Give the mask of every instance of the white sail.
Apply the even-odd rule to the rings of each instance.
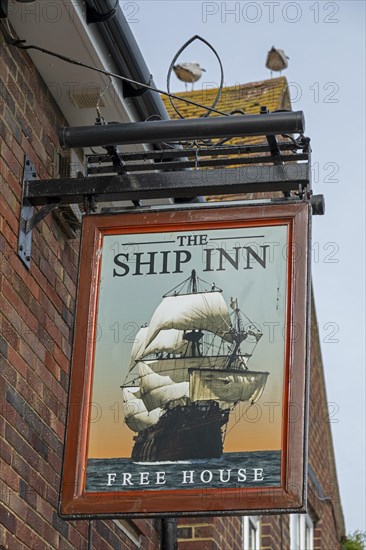
[[[148,326],[144,327],[141,327],[137,333],[134,339],[133,348],[132,346],[130,365],[131,367],[134,366],[135,362],[141,358],[146,346],[146,339],[148,331]]]
[[[269,372],[264,372],[246,371],[242,372],[228,371],[195,370],[191,371],[190,392],[190,398],[192,401],[213,400],[231,403],[243,402],[248,401],[253,402],[257,401],[263,392]]]
[[[140,362],[138,365],[140,380],[140,387],[141,397],[147,410],[150,411],[158,408],[162,408],[173,403],[175,404],[187,402],[186,401],[189,395],[189,382],[174,383],[169,376],[162,376],[154,372],[147,364]]]
[[[203,330],[218,334],[228,331],[232,328],[230,317],[226,303],[221,293],[217,291],[188,294],[164,297],[162,301],[155,311],[150,322],[147,338],[147,346],[151,343],[160,331],[169,329],[190,330]]]
[[[176,383],[185,382],[189,382],[189,368],[223,368],[228,360],[227,356],[207,356],[205,357],[189,357],[171,358],[152,360],[144,360],[143,363],[151,368],[153,372],[157,373],[157,374],[169,376],[172,381]]]
[[[122,389],[123,395],[123,410],[126,424],[133,432],[138,432],[156,424],[159,420],[162,410],[158,408],[148,412],[142,400],[137,398],[132,392],[125,388]]]
[[[190,380],[189,369],[196,368],[201,369],[208,368],[216,370],[225,368],[228,364],[228,355],[216,355],[210,356],[195,357],[188,357],[170,358],[151,360],[144,359],[144,364],[149,366],[156,374],[169,376],[173,382],[178,383]],[[231,368],[241,368],[245,369],[248,361],[248,357],[241,355],[237,355],[231,363]]]
[[[167,330],[161,330],[153,340],[148,344],[140,355],[139,358],[145,357],[153,353],[158,353],[162,352],[169,353],[182,353],[186,350],[189,342],[183,339],[183,330],[169,329]]]

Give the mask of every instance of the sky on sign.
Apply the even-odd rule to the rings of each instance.
[[[330,415],[341,495],[347,530],[365,529],[365,325],[365,140],[365,5],[364,1],[310,2],[265,1],[261,2],[167,1],[121,1],[122,8],[158,87],[166,90],[166,77],[169,66],[176,52],[188,39],[197,34],[208,40],[217,51],[223,63],[226,86],[271,78],[265,66],[267,52],[273,46],[283,49],[290,58],[288,69],[283,72],[289,82],[293,109],[305,111],[306,134],[312,138],[313,192],[325,194],[327,215],[313,219],[313,281],[326,381]],[[216,57],[207,47],[198,44],[185,51],[179,61],[197,61],[207,70],[195,89],[218,82],[220,75]],[[184,86],[173,74],[171,91],[184,91]]]

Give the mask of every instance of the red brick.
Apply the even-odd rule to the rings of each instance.
[[[49,546],[51,549],[61,548],[60,543],[60,539],[59,535],[50,524],[44,523],[43,526],[42,532],[42,536]],[[74,548],[82,548],[82,546],[77,546]]]
[[[22,174],[23,170],[22,166],[18,161],[6,143],[3,143],[2,146],[1,151],[1,155],[10,170],[17,179],[20,180],[22,179]]]
[[[14,234],[18,232],[19,226],[19,214],[20,206],[14,194],[10,189],[8,185],[0,184],[0,194],[2,199],[0,203],[0,214],[6,221],[9,225]]]
[[[213,525],[209,526],[198,526],[194,528],[194,534],[193,538],[213,538],[215,533],[215,530]]]
[[[19,340],[19,336],[17,333],[9,323],[4,319],[3,318],[1,325],[1,330],[3,338],[6,338],[7,342],[12,346],[14,350],[18,350]]]
[[[2,384],[4,380],[5,380],[10,383],[10,384],[15,385],[17,376],[15,371],[10,363],[0,354],[0,379]]]
[[[39,536],[28,526],[26,522],[17,522],[17,527],[16,532],[17,538],[25,543],[28,549],[40,550],[45,548],[45,541]]]
[[[179,550],[219,550],[219,548],[214,541],[203,541],[198,540],[196,541],[180,541],[179,544]]]
[[[68,357],[57,347],[59,346],[55,346],[54,349],[54,359],[66,373],[68,373],[70,369],[70,361]]]
[[[13,450],[11,446],[1,437],[0,438],[0,444],[1,448],[0,453],[1,460],[6,462],[8,465],[12,465]]]
[[[191,527],[178,527],[177,538],[180,539],[192,539],[193,533],[193,528]]]
[[[4,222],[2,225],[2,233],[4,237],[11,249],[15,250],[15,249],[17,245],[17,237],[15,233],[11,227],[8,223]]]
[[[1,473],[2,479],[6,485],[14,491],[18,491],[19,483],[19,479],[17,474],[12,468],[12,467],[5,462],[3,462],[1,470]]]
[[[26,501],[22,498],[16,493],[15,492],[11,492],[10,494],[9,505],[14,512],[18,517],[24,521],[26,521],[27,511],[27,510],[29,506]]]
[[[19,550],[25,550],[29,548],[24,545],[19,543],[16,536],[7,531],[4,536],[5,543],[4,544],[4,548],[9,549],[14,549],[12,548]]]

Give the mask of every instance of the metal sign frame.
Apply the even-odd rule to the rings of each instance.
[[[155,517],[189,515],[218,515],[278,513],[304,511],[306,506],[307,431],[308,392],[307,385],[309,362],[309,290],[310,271],[309,267],[310,205],[305,200],[282,203],[247,206],[230,203],[220,203],[197,205],[193,208],[166,207],[162,209],[129,212],[118,215],[91,215],[84,218],[83,228],[77,306],[66,439],[60,501],[60,514],[66,518],[82,519],[86,517]],[[286,296],[285,303],[286,316],[281,419],[281,457],[279,481],[274,484],[211,488],[202,487],[173,489],[160,488],[131,490],[86,490],[86,475],[92,413],[98,314],[103,242],[106,237],[137,235],[153,238],[154,234],[187,235],[230,228],[234,231],[243,228],[262,228],[284,226],[287,232]]]

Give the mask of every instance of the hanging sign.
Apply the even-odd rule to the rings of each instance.
[[[218,203],[187,209],[168,209],[84,217],[75,333],[61,499],[61,514],[68,517],[114,515],[140,517],[187,514],[219,515],[237,512],[300,511],[304,506],[304,479],[306,420],[306,366],[308,359],[308,259],[309,205],[300,203],[245,206]]]

